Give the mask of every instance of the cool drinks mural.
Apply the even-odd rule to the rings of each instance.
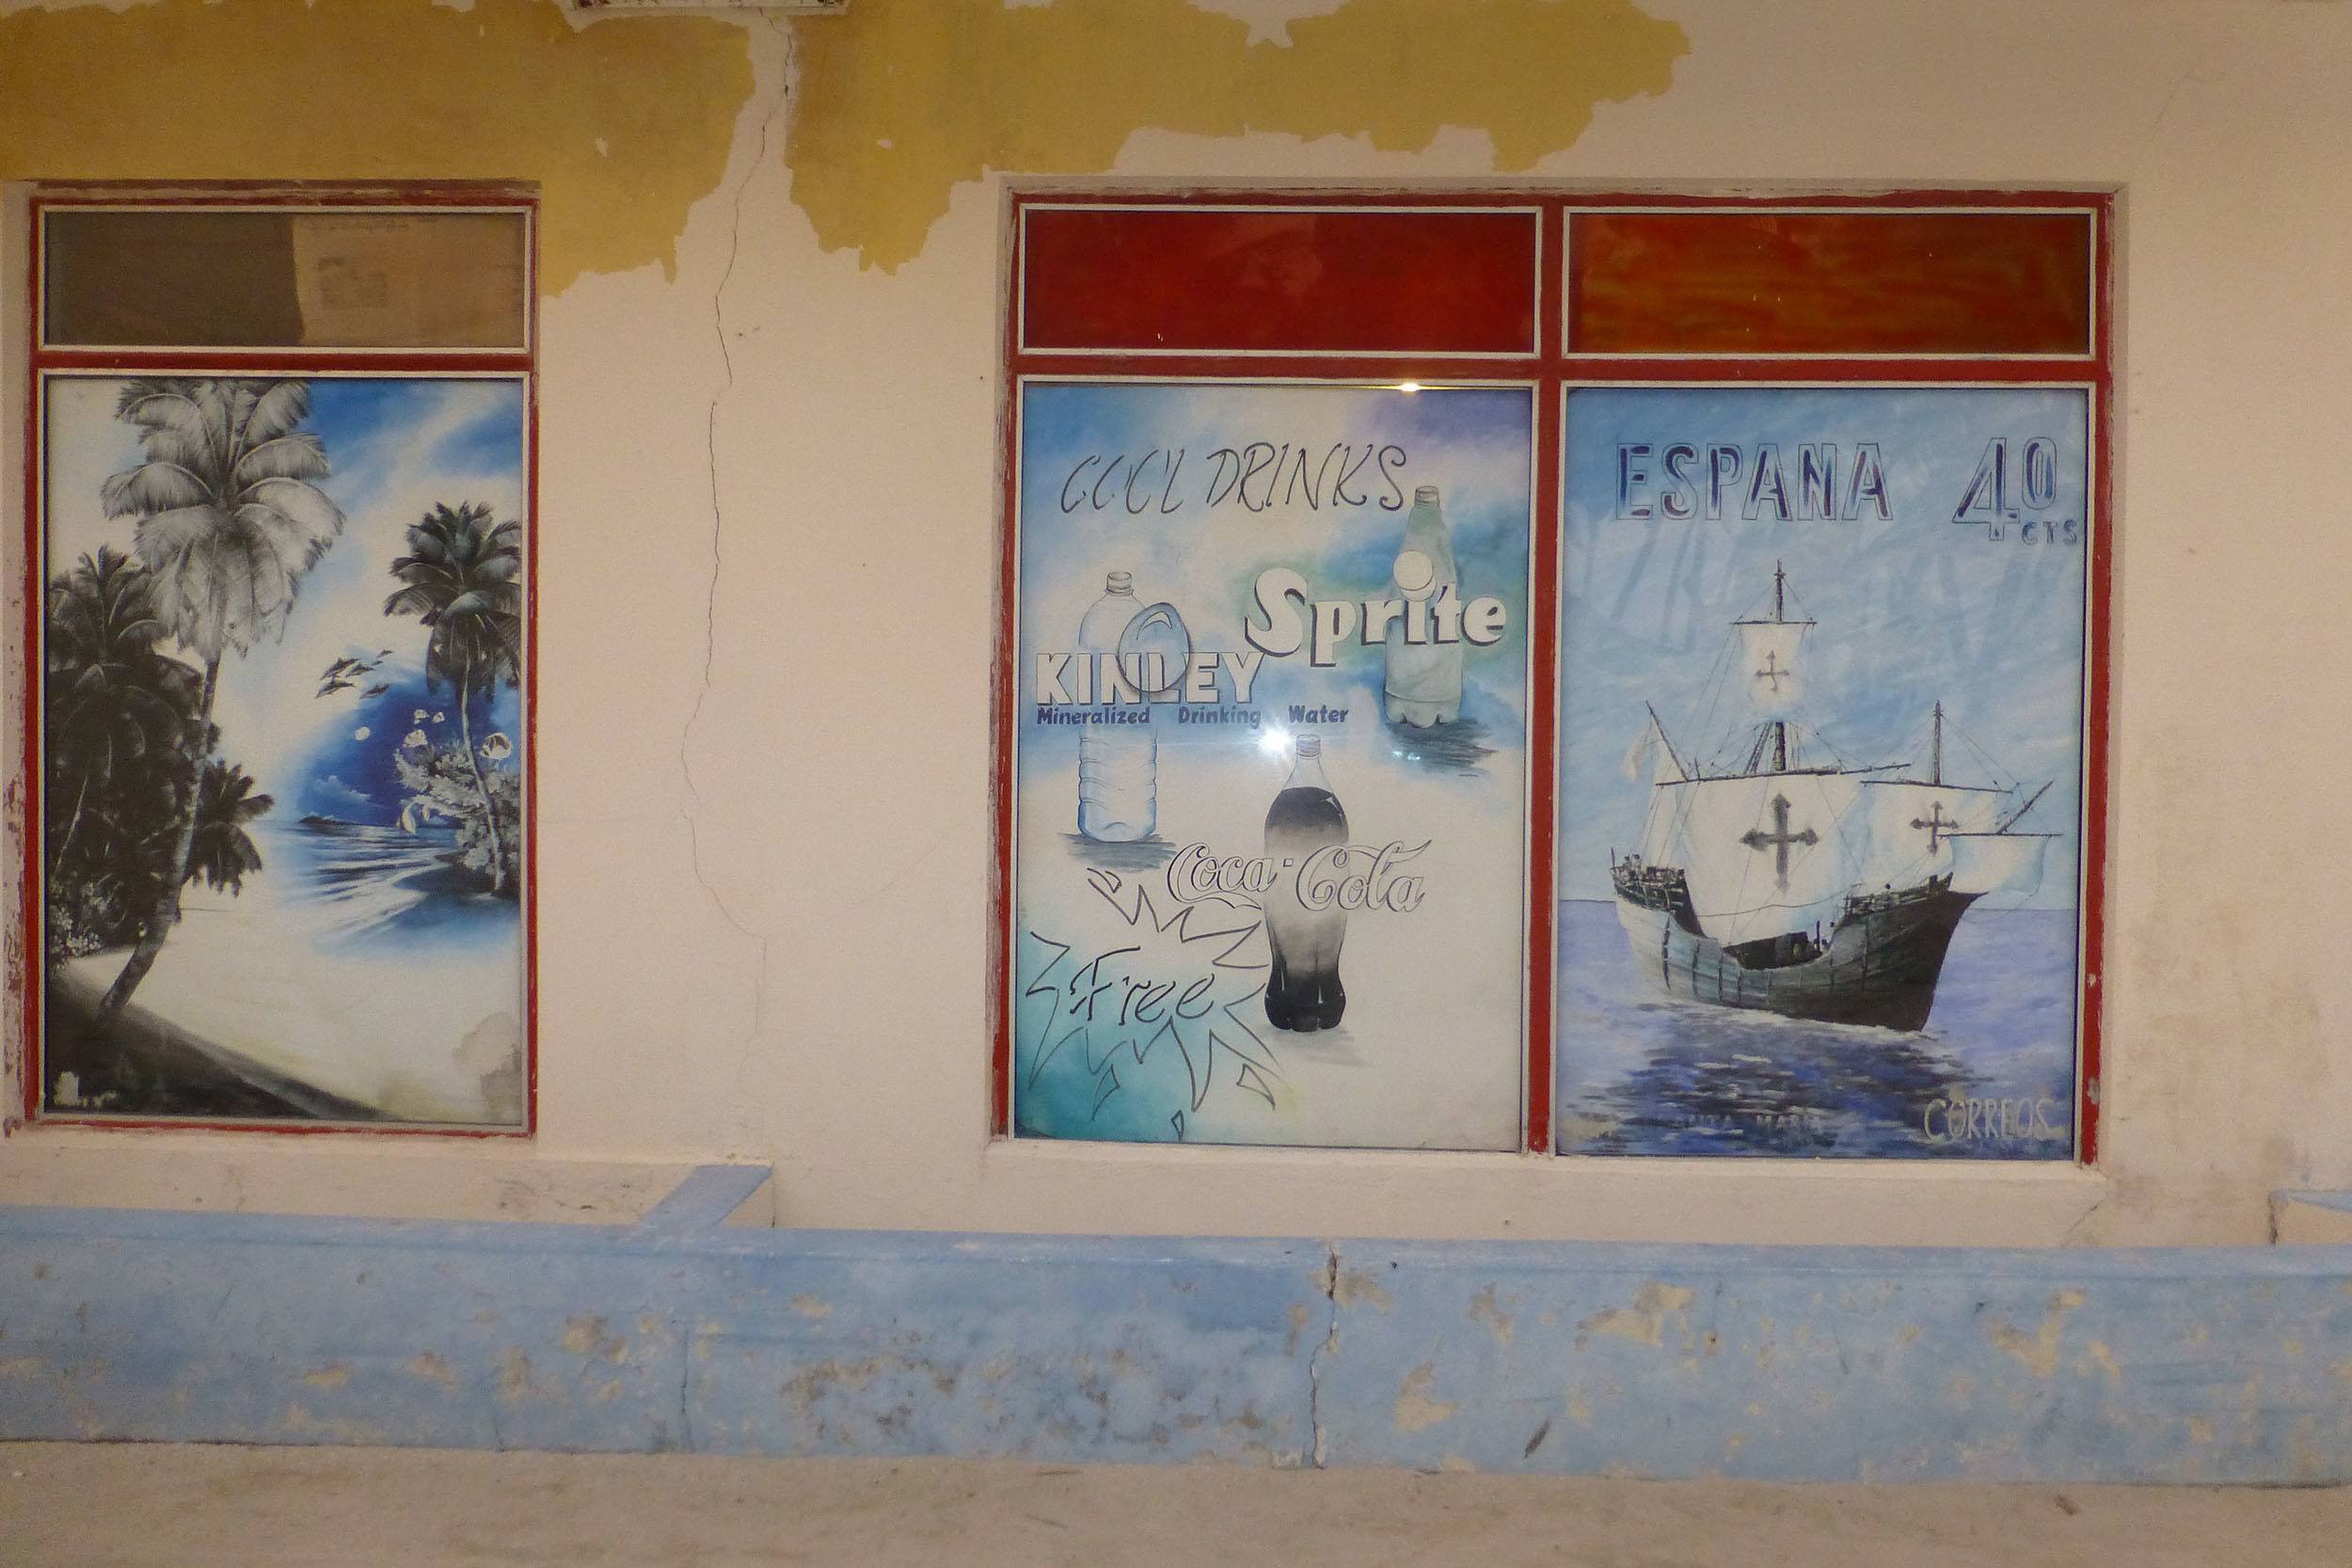
[[[1527,699],[1533,395],[1528,388],[1029,381],[1022,387],[1015,690],[1015,863],[1010,931],[1014,1129],[1021,1135],[1126,1140],[1497,1148],[1517,1147],[1521,1117]]]
[[[518,1126],[525,1117],[524,507],[525,384],[519,377],[44,377],[41,823],[43,1104],[66,1115]]]
[[[1567,398],[1560,728],[1557,1137],[1563,1152],[2068,1158],[2073,1153],[2088,514],[2088,395],[2078,389],[1690,388],[1584,388]]]

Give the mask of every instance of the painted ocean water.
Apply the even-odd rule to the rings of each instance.
[[[1642,974],[1609,901],[1571,900],[1559,905],[1557,1148],[1571,1154],[2039,1159],[2071,1159],[2074,1134],[2075,917],[2072,911],[1974,909],[1954,934],[1928,1026],[1918,1033],[1819,1023],[1668,998]]]
[[[457,863],[457,836],[453,826],[426,824],[412,833],[403,829],[310,818],[295,822],[262,824],[255,836],[269,871],[281,879],[280,891],[320,945],[331,947],[469,944],[510,940],[518,912],[515,902],[491,894],[482,877]]]

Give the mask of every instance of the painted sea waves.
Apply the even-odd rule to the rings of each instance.
[[[522,440],[522,388],[514,378],[58,378],[44,381],[47,593],[43,741],[43,1096],[49,1112],[72,1116],[520,1126],[525,1117]]]
[[[1613,904],[1586,899],[1559,906],[1559,1147],[1564,1153],[2013,1159],[2064,1158],[2074,1147],[2074,1055],[2046,1044],[2054,1027],[2063,1040],[2074,1017],[2074,913],[2065,910],[1974,911],[1956,931],[1926,1028],[1915,1032],[1807,1021],[1674,1000],[1631,964]]]

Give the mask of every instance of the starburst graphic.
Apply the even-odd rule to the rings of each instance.
[[[1195,924],[1229,919],[1233,911],[1185,905],[1163,919],[1143,884],[1129,885],[1115,872],[1090,868],[1088,883],[1119,916],[1122,929],[1107,942],[1063,942],[1033,928],[1026,934],[1047,957],[1022,993],[1025,1014],[1041,1012],[1025,1086],[1034,1090],[1050,1069],[1082,1067],[1094,1085],[1089,1117],[1100,1117],[1106,1101],[1132,1089],[1120,1071],[1135,1075],[1159,1053],[1173,1052],[1182,1061],[1188,1098],[1168,1119],[1182,1139],[1188,1114],[1199,1112],[1221,1080],[1274,1107],[1282,1077],[1274,1052],[1250,1025],[1244,1010],[1264,989],[1267,964],[1241,957],[1261,927],[1257,920],[1205,930]]]

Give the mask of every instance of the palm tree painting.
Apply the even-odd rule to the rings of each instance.
[[[262,857],[246,830],[247,824],[269,811],[275,803],[271,795],[253,793],[253,782],[238,766],[214,761],[205,762],[199,783],[187,877],[192,879],[200,876],[209,888],[239,894],[246,875],[264,869]]]
[[[154,609],[150,573],[125,554],[103,545],[57,578],[48,595],[45,691],[46,747],[53,776],[67,785],[46,846],[46,866],[53,882],[80,848],[86,859],[104,822],[147,811],[151,827],[169,824],[186,783],[183,742],[198,716],[199,678],[195,670],[157,650],[167,630]]]
[[[258,640],[280,634],[301,576],[314,566],[344,528],[344,515],[316,484],[329,470],[319,437],[298,428],[311,408],[309,383],[297,380],[130,380],[118,395],[117,416],[138,431],[144,460],[107,478],[100,492],[106,515],[134,521],[133,552],[151,574],[157,615],[203,672],[190,753],[201,756],[226,652],[247,653]],[[193,798],[183,812],[163,885],[130,958],[99,1006],[101,1024],[119,1012],[152,968],[176,921],[197,827]]]
[[[452,689],[465,764],[474,784],[494,891],[505,892],[514,881],[498,807],[473,736],[470,716],[476,699],[502,682],[512,687],[518,679],[521,658],[519,525],[493,520],[489,506],[469,502],[454,509],[439,503],[407,530],[408,553],[393,561],[391,570],[403,586],[385,601],[386,615],[415,614],[430,631],[424,665],[428,689],[444,683]]]
[[[41,1090],[45,1115],[508,1127],[518,1122],[528,984],[522,926],[528,849],[524,697],[527,529],[522,383],[497,377],[112,377],[63,373],[42,380]]]

